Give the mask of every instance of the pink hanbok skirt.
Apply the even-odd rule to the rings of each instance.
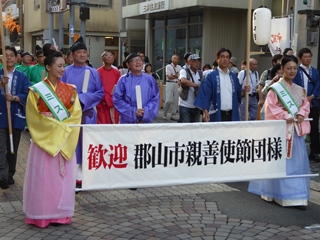
[[[33,224],[41,228],[47,227],[50,223],[69,224],[74,213],[75,199],[75,188],[76,166],[76,155],[70,161],[66,161],[59,153],[56,157],[52,157],[35,144],[36,143],[31,142],[25,176],[23,194],[23,210],[26,215],[26,224]]]

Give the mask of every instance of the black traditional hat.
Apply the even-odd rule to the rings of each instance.
[[[76,51],[77,50],[78,50],[82,49],[87,50],[87,48],[84,42],[83,43],[83,39],[81,35],[77,40],[70,48],[70,49],[72,53]]]
[[[22,52],[21,55],[21,57],[23,57],[28,55],[32,57],[32,56],[29,52],[25,51],[27,52]]]
[[[136,57],[141,57],[136,53],[132,53],[134,52],[130,53],[129,56],[128,54],[125,60],[123,62],[123,67],[126,68],[127,68],[126,64],[130,62],[130,60],[131,60]]]
[[[35,50],[35,54],[37,57],[42,54],[43,54],[42,49],[39,45],[36,45]]]

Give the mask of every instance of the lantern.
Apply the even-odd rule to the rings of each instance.
[[[271,30],[271,10],[265,7],[262,6],[254,10],[253,15],[253,39],[255,44],[260,45],[264,45],[268,44],[270,38]]]

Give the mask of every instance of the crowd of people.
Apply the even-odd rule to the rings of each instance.
[[[8,46],[5,48],[6,62],[1,70],[0,95],[0,189],[6,189],[15,182],[14,178],[18,149],[21,133],[27,126],[31,136],[31,142],[24,182],[23,209],[26,215],[26,223],[43,228],[49,225],[70,224],[74,211],[74,187],[81,187],[82,181],[81,165],[82,161],[82,132],[80,127],[70,127],[69,124],[137,124],[150,123],[157,117],[160,104],[160,92],[156,81],[157,77],[143,52],[133,53],[126,53],[123,66],[114,67],[115,53],[108,49],[101,54],[102,66],[97,69],[91,67],[87,47],[80,36],[65,55],[51,44],[45,44],[42,48],[38,46],[35,51],[36,64],[31,65],[32,55],[27,52],[21,52],[21,64],[16,49]],[[166,96],[163,119],[166,120],[170,110],[170,120],[183,123],[234,121],[245,120],[245,105],[249,105],[248,120],[253,121],[258,119],[275,120],[285,120],[287,124],[287,144],[291,148],[287,150],[287,175],[310,174],[309,159],[320,160],[319,135],[319,107],[317,99],[320,95],[320,83],[318,70],[310,66],[313,53],[307,48],[303,48],[294,57],[292,49],[286,49],[283,55],[272,56],[272,67],[264,71],[260,78],[257,69],[258,61],[252,57],[249,62],[249,73],[247,73],[246,62],[242,61],[240,69],[237,68],[237,60],[228,48],[222,48],[217,51],[213,65],[205,64],[201,67],[201,56],[187,51],[184,56],[185,66],[179,66],[180,56],[173,53],[170,63],[165,67],[166,83]],[[310,178],[306,177],[255,181],[250,182],[249,191],[259,195],[266,201],[275,201],[283,206],[294,206],[304,210],[309,200]],[[310,134],[310,155],[308,158],[304,136]],[[286,97],[292,101],[291,105],[286,103]],[[13,134],[13,152],[10,147]],[[311,124],[305,118],[313,118]]]

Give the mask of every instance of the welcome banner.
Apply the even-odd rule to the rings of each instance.
[[[287,48],[291,47],[291,41],[290,28],[291,30],[290,21],[291,21],[289,17],[285,18],[283,18],[271,19],[271,34],[268,46],[272,55],[273,56],[277,54],[283,54],[284,49]]]
[[[286,176],[286,125],[285,121],[252,121],[248,122],[202,123],[146,124],[98,125],[83,125],[83,181],[82,190],[133,188],[208,183],[217,183],[258,179],[281,178]]]

